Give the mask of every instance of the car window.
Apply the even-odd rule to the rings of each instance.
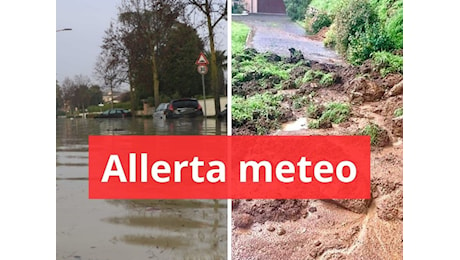
[[[173,107],[176,108],[197,108],[198,106],[198,102],[195,100],[177,100],[173,102]]]
[[[166,109],[168,104],[167,103],[164,103],[160,104],[156,110],[157,111],[161,111]]]

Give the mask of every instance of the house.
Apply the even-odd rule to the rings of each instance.
[[[262,13],[281,14],[286,14],[286,10],[285,5],[283,0],[241,0],[240,3],[244,3],[245,9],[250,13]]]
[[[110,91],[106,93],[104,93],[102,98],[104,103],[110,103],[112,99],[112,96]],[[121,93],[119,92],[114,91],[113,94],[113,103],[118,103],[120,102],[119,98]]]

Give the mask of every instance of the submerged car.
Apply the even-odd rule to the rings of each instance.
[[[155,110],[153,113],[153,118],[164,119],[165,119],[166,115],[166,112],[168,108],[169,104],[170,103],[161,103]]]
[[[97,118],[123,118],[132,117],[132,113],[128,110],[119,108],[113,108],[115,109],[111,109],[107,110],[100,114],[94,117]]]
[[[203,116],[203,113],[202,108],[197,99],[189,98],[181,98],[183,99],[179,99],[171,100],[168,105],[167,110],[164,112],[167,119],[177,118],[190,117],[194,117]]]
[[[227,103],[225,106],[225,109],[221,111],[218,115],[218,118],[222,119],[227,118]]]

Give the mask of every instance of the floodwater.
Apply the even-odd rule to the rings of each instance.
[[[225,121],[217,121],[213,119],[183,120],[173,120],[169,121],[136,118],[130,119],[73,119],[57,118],[56,124],[56,259],[91,260],[114,259],[226,259],[227,249],[227,200],[88,200],[88,135],[227,135],[227,125]]]

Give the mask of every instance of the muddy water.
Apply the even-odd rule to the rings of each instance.
[[[225,259],[227,248],[227,219],[226,200],[88,200],[88,135],[203,135],[226,135],[227,126],[225,122],[217,122],[213,119],[197,120],[154,121],[149,119],[98,120],[94,119],[56,119],[56,259],[214,259]]]

